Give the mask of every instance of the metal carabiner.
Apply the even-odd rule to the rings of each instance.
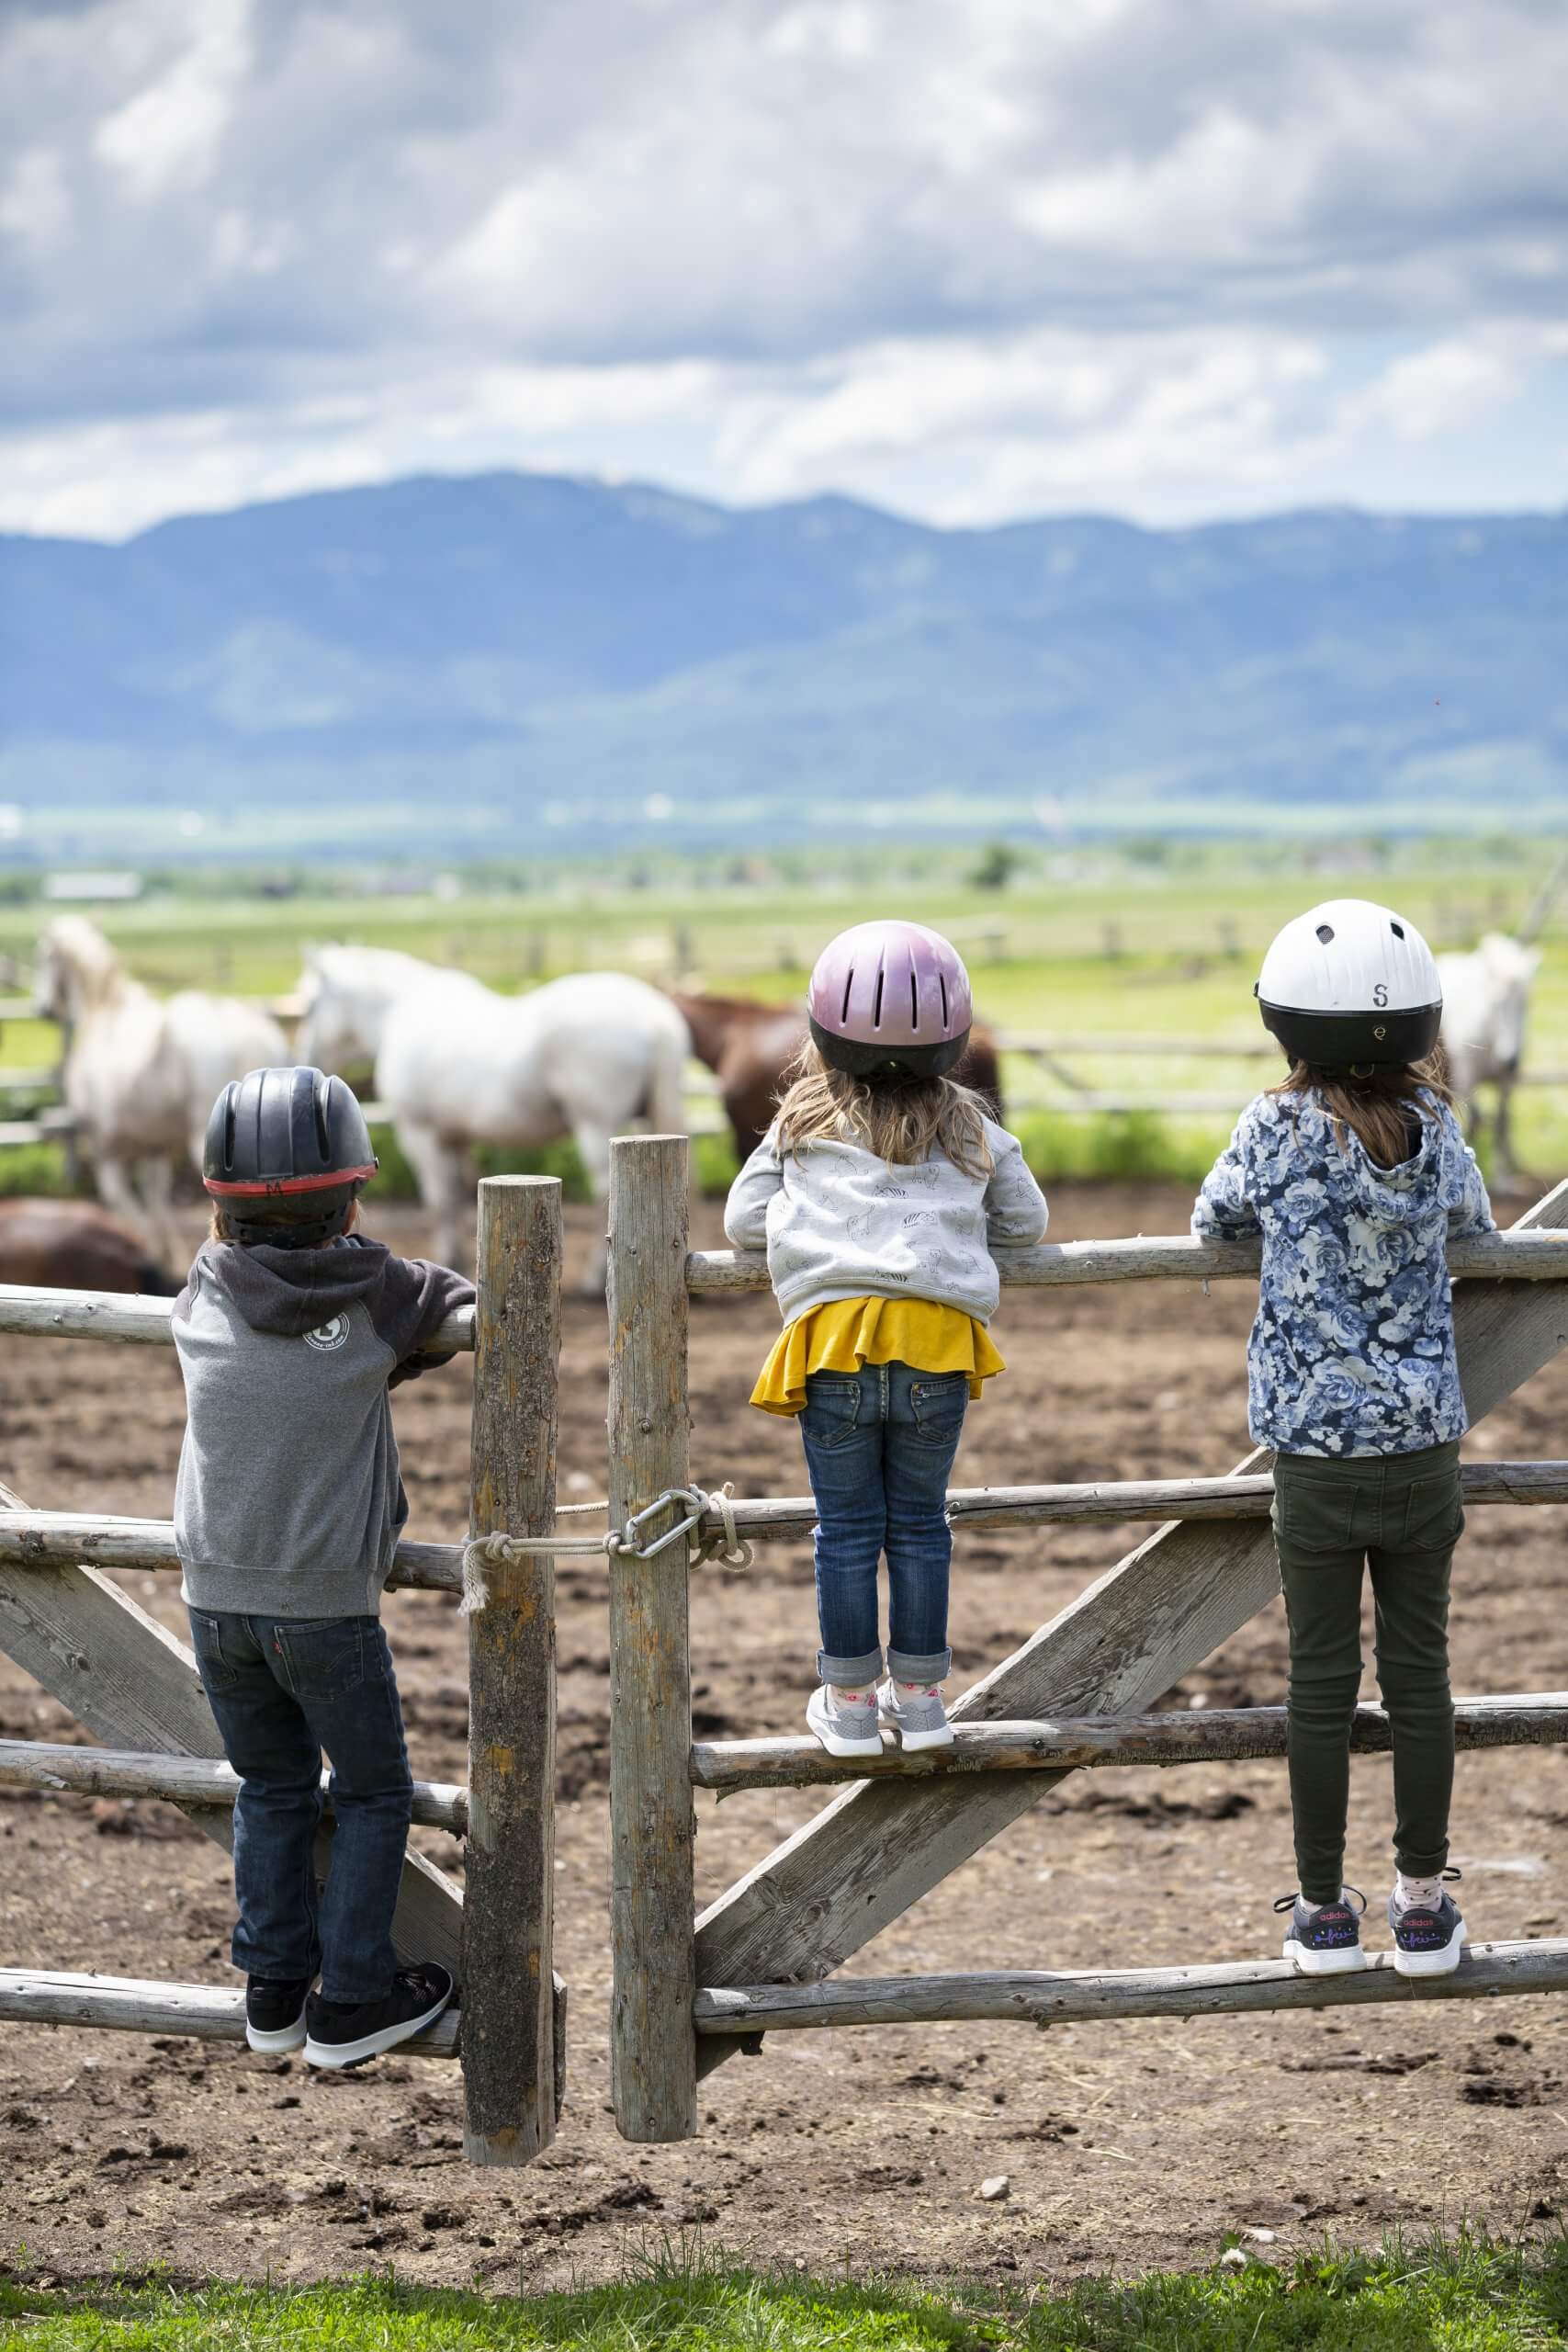
[[[647,1560],[656,1556],[666,1548],[689,1535],[702,1521],[708,1499],[699,1488],[688,1487],[667,1489],[628,1520],[622,1531],[618,1549],[622,1555]],[[674,1502],[688,1505],[688,1515],[645,1547],[633,1540],[642,1525]]]

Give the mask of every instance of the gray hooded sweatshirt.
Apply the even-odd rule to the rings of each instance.
[[[445,1317],[474,1298],[473,1285],[444,1266],[395,1257],[382,1244],[349,1235],[315,1250],[206,1244],[172,1310],[174,1336],[187,1394],[187,1425],[177,1472],[174,1525],[186,1604],[210,1611],[309,1619],[375,1614],[408,1511],[389,1410],[389,1387],[448,1358],[423,1353]]]

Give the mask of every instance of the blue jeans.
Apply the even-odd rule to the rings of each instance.
[[[821,1679],[850,1688],[871,1680],[882,1671],[877,1577],[879,1558],[886,1549],[889,1585],[888,1671],[903,1680],[940,1680],[948,1671],[947,1608],[952,1542],[946,1517],[946,1491],[968,1400],[967,1374],[929,1374],[897,1362],[863,1367],[857,1374],[818,1374],[808,1376],[800,1425],[818,1521],[815,1542],[816,1582],[822,1646],[818,1666]]]
[[[412,1808],[412,1782],[392,1658],[378,1618],[367,1616],[302,1620],[190,1610],[196,1660],[230,1761],[242,1781],[234,1810],[233,1861],[239,1916],[231,1951],[236,1969],[275,1980],[309,1980],[320,1970],[321,1996],[337,2004],[373,2002],[389,1993],[398,1962],[391,1939]],[[335,1826],[325,1888],[318,1891],[315,1849],[321,1811],[321,1775],[323,1746],[330,1755]]]

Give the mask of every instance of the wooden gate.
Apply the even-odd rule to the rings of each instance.
[[[829,1983],[845,1961],[1074,1770],[1091,1765],[1191,1761],[1282,1751],[1281,1710],[1248,1710],[1199,1723],[1140,1715],[1278,1593],[1266,1452],[1256,1452],[1227,1478],[953,1492],[954,1524],[1019,1525],[1051,1520],[1153,1518],[1167,1522],[956,1702],[954,1747],[905,1758],[886,1736],[881,1758],[835,1763],[807,1740],[691,1744],[686,1543],[612,1562],[613,2080],[619,2129],[632,2140],[674,2140],[695,2132],[697,2079],[768,2030],[954,2018],[1057,2018],[1306,2007],[1568,1988],[1568,1940],[1473,1947],[1454,1976],[1416,1981],[1378,1964],[1344,1978],[1302,1979],[1282,1961],[1075,1976],[1032,1972]],[[665,1496],[668,1526],[688,1515],[687,1298],[766,1287],[758,1257],[687,1250],[685,1139],[639,1137],[613,1146],[611,1204],[611,1487],[617,1521]],[[1504,1235],[1450,1245],[1461,1378],[1475,1423],[1568,1344],[1568,1200],[1565,1182]],[[837,1780],[854,1783],[694,1919],[694,1787],[807,1785]],[[1258,1246],[1179,1238],[1052,1245],[998,1254],[1003,1282],[1028,1284],[1256,1275]],[[1466,1746],[1568,1738],[1568,1692],[1461,1703],[1458,1736]],[[1568,1463],[1467,1470],[1467,1501],[1568,1500]],[[806,1532],[814,1518],[808,1499],[733,1504],[735,1532],[753,1542]],[[1386,1742],[1379,1710],[1363,1710],[1359,1744]],[[693,1534],[716,1535],[725,1522],[710,1504]]]

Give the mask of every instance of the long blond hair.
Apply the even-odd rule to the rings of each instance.
[[[1390,1169],[1412,1156],[1407,1123],[1410,1113],[1419,1113],[1419,1097],[1424,1094],[1450,1106],[1454,1102],[1446,1057],[1440,1043],[1429,1055],[1414,1063],[1371,1068],[1365,1077],[1319,1069],[1298,1059],[1293,1061],[1286,1078],[1269,1091],[1279,1097],[1309,1095],[1316,1098],[1328,1115],[1342,1148],[1348,1132],[1354,1133],[1376,1165]]]
[[[994,1160],[985,1132],[986,1106],[975,1092],[947,1077],[869,1081],[829,1067],[813,1039],[807,1036],[784,1073],[790,1081],[777,1113],[776,1130],[780,1149],[795,1154],[819,1141],[855,1141],[888,1163],[905,1165],[924,1162],[934,1145],[961,1172],[980,1181],[993,1173]]]

